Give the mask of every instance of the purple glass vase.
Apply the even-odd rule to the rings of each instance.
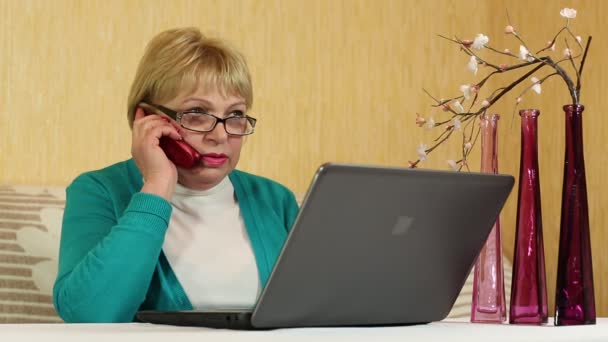
[[[582,122],[583,105],[567,105],[563,107],[566,116],[565,153],[565,158],[562,199],[560,237],[555,307],[555,325],[572,325],[595,324],[596,320],[593,277],[589,222],[583,147]]]
[[[544,252],[542,228],[541,199],[538,160],[537,135],[537,119],[540,114],[538,110],[532,109],[520,110],[521,122],[521,142],[520,165],[516,230],[509,320],[510,324],[542,324],[548,322],[548,314]]]
[[[474,277],[471,314],[471,322],[486,323],[501,323],[506,321],[506,311],[501,237],[500,218],[498,217],[477,259],[474,270]],[[490,115],[483,115],[480,122],[481,142],[481,172],[492,173],[498,173],[497,144],[497,127],[499,115],[494,114]]]

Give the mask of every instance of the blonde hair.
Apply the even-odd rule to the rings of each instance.
[[[162,103],[174,98],[183,91],[194,91],[200,86],[207,90],[215,88],[223,94],[237,95],[243,97],[248,110],[252,106],[253,98],[251,79],[245,58],[242,54],[222,40],[205,37],[197,28],[182,28],[168,30],[160,33],[149,42],[138,66],[128,99],[128,122],[132,129],[136,108],[140,102]]]

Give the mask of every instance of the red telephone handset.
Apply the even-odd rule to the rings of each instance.
[[[202,158],[199,152],[183,140],[174,140],[168,136],[164,136],[159,139],[159,145],[163,150],[168,158],[170,160],[177,166],[185,168],[192,168],[198,164]],[[144,103],[140,103],[139,107],[141,107],[146,115],[152,114],[158,112],[158,110]]]
[[[176,165],[185,168],[192,168],[197,165],[200,161],[202,157],[197,151],[183,140],[175,140],[167,136],[164,136],[159,139],[159,144],[169,159]]]

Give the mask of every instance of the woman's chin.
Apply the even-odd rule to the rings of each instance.
[[[189,187],[193,186],[198,188],[197,184],[205,185],[210,184],[214,185],[219,184],[229,172],[230,168],[226,165],[219,167],[200,165],[190,169],[179,168],[178,172],[180,183]]]

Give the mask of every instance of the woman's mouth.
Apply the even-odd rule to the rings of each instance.
[[[221,154],[215,153],[207,153],[202,155],[202,159],[204,163],[206,166],[210,166],[217,167],[223,165],[228,159],[228,158],[225,154],[219,153]]]

